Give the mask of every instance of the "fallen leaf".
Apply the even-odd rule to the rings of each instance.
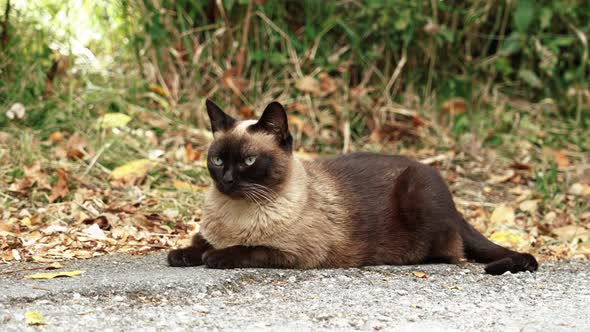
[[[42,168],[40,163],[37,161],[24,167],[24,177],[29,180],[33,183],[37,185],[37,187],[45,189],[51,189],[47,176],[46,171]]]
[[[505,182],[511,179],[515,175],[515,171],[512,169],[508,169],[504,174],[500,175],[492,175],[491,174],[490,179],[488,182],[493,184],[497,184]]]
[[[57,144],[63,141],[64,137],[65,137],[64,133],[60,131],[56,131],[49,135],[49,139],[53,144]]]
[[[185,146],[184,153],[184,162],[187,163],[191,163],[200,159],[201,153],[202,152],[198,150],[194,150],[192,145],[193,144],[189,143]]]
[[[242,106],[240,109],[240,112],[245,119],[250,119],[254,117],[254,113],[252,109],[250,107],[246,106]]]
[[[116,180],[123,180],[131,178],[135,178],[144,177],[156,164],[156,163],[147,159],[141,159],[137,160],[134,160],[127,163],[114,169],[111,173],[112,178]]]
[[[69,271],[50,273],[40,273],[36,274],[28,275],[23,278],[27,279],[51,279],[59,277],[71,277],[79,275],[85,272],[86,271],[75,270],[73,271]]]
[[[310,76],[304,76],[304,77],[300,79],[296,82],[295,87],[299,90],[303,92],[317,95],[321,95],[322,93],[321,89],[320,84],[316,79]]]
[[[501,206],[496,207],[492,213],[490,220],[492,223],[503,224],[510,224],[514,223],[515,217],[514,209],[510,207],[503,205],[499,205]]]
[[[107,113],[100,117],[96,121],[96,128],[100,128],[109,129],[113,128],[122,127],[126,125],[131,121],[131,117],[125,114],[121,113]]]
[[[519,204],[519,209],[522,211],[529,212],[530,214],[534,214],[537,212],[538,206],[538,201],[536,200],[525,200]]]
[[[490,240],[500,245],[511,247],[517,247],[515,248],[521,247],[526,245],[527,243],[526,239],[520,234],[514,232],[508,231],[501,231],[493,233],[490,237]]]
[[[446,101],[445,101],[441,107],[441,112],[446,113],[453,115],[464,113],[467,111],[465,100],[462,98],[453,98]]]
[[[412,272],[415,277],[420,278],[428,278],[428,275],[426,273],[417,271],[413,271],[415,272]]]
[[[20,119],[24,118],[26,110],[24,105],[21,103],[14,103],[6,113],[6,117],[9,119]]]
[[[150,91],[155,93],[163,97],[168,97],[169,95],[169,93],[167,91],[167,90],[160,86],[155,84],[149,84],[148,88]]]
[[[57,262],[54,262],[49,265],[45,267],[45,270],[49,270],[60,269],[64,267],[61,263]]]
[[[552,232],[560,238],[564,240],[569,241],[576,240],[584,242],[590,240],[590,231],[583,227],[576,225],[569,225],[553,229]]]
[[[62,200],[65,198],[69,191],[69,182],[66,173],[63,169],[57,168],[58,178],[56,184],[53,186],[49,200],[50,203],[54,202],[58,198],[62,198]]]
[[[575,183],[569,188],[568,192],[569,194],[579,196],[585,196],[590,195],[590,185],[587,184]]]
[[[102,215],[95,218],[88,218],[83,220],[82,222],[87,225],[97,224],[101,229],[103,229],[108,230],[111,226],[107,217],[103,215]]]
[[[564,168],[570,166],[570,161],[568,156],[561,150],[557,150],[554,155],[554,159],[559,169]]]
[[[323,72],[319,74],[320,84],[319,82],[320,91],[321,89],[323,95],[327,95],[333,93],[338,88],[334,79],[330,77],[330,75],[324,72]]]
[[[177,180],[173,180],[173,185],[176,189],[183,190],[198,192],[201,192],[205,189],[199,186],[195,185],[185,182]]]
[[[89,158],[93,153],[92,149],[89,147],[89,143],[78,133],[74,133],[68,140],[65,144],[65,147],[61,147],[61,146],[56,149],[56,154],[58,158],[62,159],[66,158],[73,159],[82,159]]]
[[[98,224],[93,224],[81,232],[91,237],[92,238],[99,240],[105,240],[106,236],[102,229],[100,228]]]
[[[28,325],[47,325],[47,324],[44,320],[44,316],[38,312],[31,311],[27,311],[25,314],[25,320]]]

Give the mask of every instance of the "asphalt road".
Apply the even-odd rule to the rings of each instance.
[[[172,268],[165,265],[164,253],[139,257],[115,255],[96,259],[64,262],[65,270],[85,270],[84,274],[75,277],[44,280],[23,279],[24,275],[43,271],[10,271],[35,266],[30,264],[0,265],[0,331],[184,331],[207,330],[261,331],[352,331],[590,331],[590,262],[545,263],[537,273],[510,274],[496,277],[483,274],[482,265],[431,265],[325,270],[212,270],[201,267],[189,268]],[[27,326],[24,316],[26,311],[36,311],[43,314],[48,326]],[[417,278],[414,271],[427,273],[427,278]]]

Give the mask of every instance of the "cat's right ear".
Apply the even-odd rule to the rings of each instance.
[[[207,112],[210,119],[211,127],[213,133],[220,131],[224,131],[230,128],[235,124],[236,120],[227,114],[217,105],[211,100],[207,98],[206,103]]]

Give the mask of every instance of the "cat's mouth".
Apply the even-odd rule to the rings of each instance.
[[[274,201],[277,195],[275,191],[268,187],[260,184],[252,183],[242,183],[238,184],[229,186],[221,184],[217,185],[218,190],[223,194],[233,199],[244,199],[257,204],[260,204],[272,201]]]

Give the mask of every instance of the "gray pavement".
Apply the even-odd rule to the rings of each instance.
[[[84,274],[75,277],[44,280],[23,280],[24,275],[43,271],[5,272],[35,266],[30,264],[0,265],[0,331],[186,331],[209,330],[248,331],[339,331],[361,330],[368,331],[590,331],[590,262],[575,261],[543,264],[537,273],[510,274],[496,277],[483,274],[483,266],[475,264],[366,267],[358,269],[312,270],[305,271],[252,269],[236,270],[212,270],[201,267],[187,268],[172,268],[165,265],[165,253],[160,253],[141,257],[114,255],[94,259],[64,262],[65,270],[85,270]],[[37,311],[45,316],[47,326],[27,326],[23,315],[28,311]],[[429,278],[416,278],[414,271],[425,272]]]

